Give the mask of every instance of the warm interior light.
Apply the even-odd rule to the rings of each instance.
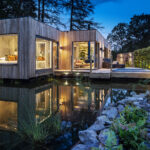
[[[63,74],[67,75],[70,73],[66,72]]]

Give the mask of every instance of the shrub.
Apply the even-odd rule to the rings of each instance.
[[[146,150],[147,148],[145,144],[144,144],[146,141],[146,131],[144,127],[145,127],[147,116],[147,114],[145,110],[136,108],[137,107],[126,106],[124,111],[120,114],[120,118],[114,121],[113,126],[112,124],[112,129],[118,134],[120,142],[120,143],[124,145],[122,146],[126,149],[133,150],[135,149],[140,150]]]

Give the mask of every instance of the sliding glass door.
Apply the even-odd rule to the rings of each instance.
[[[73,42],[73,69],[90,69],[90,63],[92,63],[91,66],[92,64],[92,69],[96,68],[97,66],[96,64],[98,60],[98,55],[97,53],[99,52],[95,51],[95,42]]]

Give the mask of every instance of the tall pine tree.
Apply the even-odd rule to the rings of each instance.
[[[63,1],[59,0],[36,0],[38,13],[38,20],[49,24],[52,25],[56,26],[54,27],[59,27],[61,24],[64,28],[66,26],[63,23],[60,19],[60,14],[63,13],[62,10],[62,5]]]
[[[91,2],[90,0],[64,0],[64,4],[63,4],[66,9],[70,14],[70,30],[80,30],[89,29],[89,26],[91,29],[95,28],[100,28],[100,25],[98,23],[94,22],[92,18],[89,18],[90,15],[94,13],[94,6]]]

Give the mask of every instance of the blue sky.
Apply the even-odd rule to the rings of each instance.
[[[95,9],[95,13],[93,16],[94,20],[101,23],[104,28],[104,29],[101,30],[101,32],[106,38],[109,32],[110,33],[114,26],[121,22],[125,22],[127,23],[129,22],[131,17],[136,14],[140,14],[144,13],[146,14],[150,14],[150,0],[93,0],[93,1],[96,5]]]

